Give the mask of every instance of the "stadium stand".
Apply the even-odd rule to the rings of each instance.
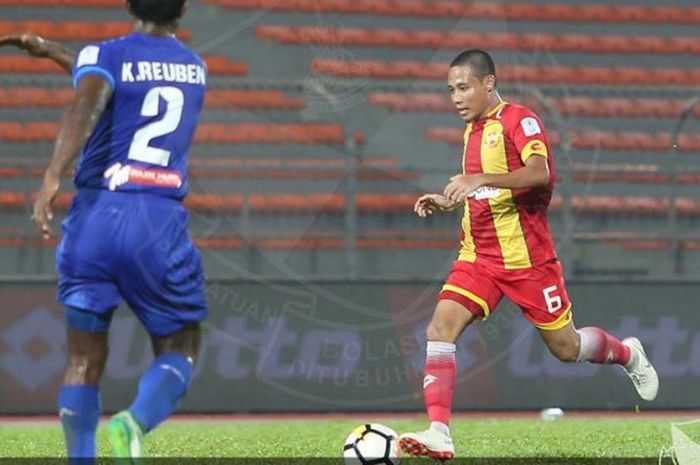
[[[614,273],[627,268],[651,274],[660,272],[648,260],[667,261],[673,246],[683,251],[700,250],[700,239],[693,234],[700,214],[700,123],[700,105],[690,108],[700,77],[694,58],[700,53],[700,41],[692,28],[700,23],[700,7],[671,3],[658,7],[642,0],[629,4],[578,2],[467,2],[451,0],[204,0],[191,8],[181,38],[196,46],[200,44],[210,72],[206,109],[191,156],[189,207],[192,229],[211,277],[228,273],[216,258],[222,255],[253,270],[252,251],[291,261],[299,275],[334,276],[346,273],[341,255],[355,249],[360,270],[371,270],[372,276],[400,276],[404,261],[419,257],[427,272],[438,274],[457,248],[458,215],[419,219],[411,214],[417,193],[438,190],[459,167],[463,127],[443,86],[447,64],[457,49],[481,45],[489,27],[489,48],[497,56],[500,92],[510,101],[535,108],[548,126],[563,181],[553,200],[551,222],[557,239],[574,244],[561,253],[576,257],[576,267]],[[51,241],[37,239],[27,224],[30,203],[55,134],[61,110],[71,99],[70,79],[54,64],[8,50],[0,61],[0,271],[53,272]],[[52,15],[50,0],[0,0],[0,8],[10,6],[0,22],[0,34],[32,30],[75,46],[126,32],[130,26],[122,14],[122,2],[111,0],[66,0],[66,15]],[[244,24],[252,10],[270,12],[226,42],[218,42],[233,24]],[[57,199],[57,216],[64,214],[72,195],[67,186]],[[690,117],[676,139],[677,121],[688,107]],[[700,270],[700,263],[688,262],[687,271]],[[75,21],[93,14],[95,21]]]

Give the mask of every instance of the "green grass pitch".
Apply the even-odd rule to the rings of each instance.
[[[535,418],[501,419],[477,419],[461,418],[453,421],[452,428],[458,457],[657,457],[661,449],[670,445],[670,419],[640,417],[618,419],[578,418],[566,418],[551,422],[543,422]],[[393,420],[389,417],[369,418],[361,420],[345,418],[314,420],[190,421],[171,420],[147,436],[146,447],[150,457],[341,457],[344,439],[357,424],[374,421],[383,423],[401,432],[426,428],[426,420]],[[56,457],[65,455],[60,426],[56,424],[0,423],[0,457]],[[110,455],[103,422],[98,431],[98,455]]]

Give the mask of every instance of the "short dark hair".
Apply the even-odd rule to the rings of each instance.
[[[450,67],[463,66],[468,66],[477,78],[481,80],[488,75],[492,75],[496,76],[495,64],[491,56],[483,50],[479,49],[470,49],[462,52],[451,62]]]
[[[174,22],[181,16],[182,10],[186,0],[127,0],[131,11],[137,18],[143,21],[150,22],[160,25],[168,24]]]

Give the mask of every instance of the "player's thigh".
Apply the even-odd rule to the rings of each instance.
[[[56,253],[56,260],[59,277],[58,290],[59,301],[66,306],[88,310],[94,313],[105,313],[119,305],[121,300],[114,276],[115,272],[114,263],[115,237],[123,220],[122,211],[103,204],[93,192],[79,192],[72,204],[69,213],[62,225],[63,232],[61,241]]]
[[[565,326],[557,329],[544,329],[538,328],[539,333],[551,353],[556,357],[563,361],[569,362],[573,362],[577,360],[580,350],[580,341],[579,336],[574,327],[573,322],[569,321]]]
[[[572,319],[571,306],[565,283],[561,266],[558,260],[553,260],[542,265],[524,270],[507,270],[499,274],[497,280],[499,287],[508,298],[521,308],[525,317],[541,331],[555,331],[563,328],[570,324]]]
[[[454,343],[459,337],[466,327],[476,320],[476,316],[462,303],[448,299],[440,299],[437,304],[430,323],[427,328],[426,332],[427,340],[432,341],[447,342]]]
[[[120,258],[123,271],[118,278],[120,292],[132,310],[152,336],[159,337],[169,336],[190,325],[201,322],[206,318],[208,311],[205,295],[204,276],[200,254],[194,245],[186,230],[187,216],[180,205],[163,207],[157,205],[148,209],[149,220],[129,228],[127,242],[130,246]]]
[[[472,263],[461,261],[455,261],[439,295],[439,301],[428,329],[428,340],[435,340],[440,339],[446,342],[453,342],[474,319],[485,319],[497,305],[503,296],[492,277],[480,267]]]

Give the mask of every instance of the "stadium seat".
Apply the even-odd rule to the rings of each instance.
[[[627,84],[646,85],[664,85],[675,84],[681,86],[695,86],[700,80],[700,69],[612,67],[596,67],[509,65],[504,65],[499,68],[499,74],[504,81],[549,84],[557,83],[621,85]],[[341,77],[391,79],[444,79],[448,68],[448,63],[426,63],[406,61],[391,61],[369,60],[353,61],[314,59],[311,64],[311,70],[316,73],[325,73]]]
[[[44,59],[37,59],[29,56],[19,55],[3,55],[0,61],[0,73],[16,73],[39,74],[62,74],[66,71],[53,61]]]
[[[312,169],[334,169],[345,168],[347,165],[347,161],[343,159],[313,158],[292,156],[283,158],[265,157],[256,156],[252,157],[220,156],[216,157],[209,156],[205,158],[199,157],[193,157],[190,161],[190,166],[194,168],[203,167],[232,168],[230,167],[249,168]],[[359,166],[364,168],[385,169],[396,169],[398,165],[396,158],[380,157],[369,157],[359,160]]]
[[[467,8],[462,2],[451,0],[413,0],[409,1],[343,0],[204,0],[204,3],[213,4],[226,8],[244,10],[256,9],[289,12],[338,13],[380,15],[385,16],[417,16],[485,19],[517,21],[521,20],[575,22],[627,22],[700,24],[700,7],[665,6],[586,4],[571,5],[551,3],[525,3],[503,4],[484,1],[470,2]],[[47,0],[24,0],[28,1],[49,1]]]
[[[301,110],[306,106],[303,97],[289,97],[284,92],[277,90],[228,90],[212,89],[207,91],[205,106],[212,109],[225,108],[264,109],[291,110]]]
[[[125,35],[131,32],[134,25],[128,21],[24,21],[20,22],[0,21],[0,35],[28,32],[35,33],[52,40],[67,41],[97,41]],[[190,40],[193,32],[189,29],[178,29],[177,34],[181,40]]]
[[[71,101],[74,95],[73,89],[65,88],[54,89],[33,87],[29,88],[20,88],[12,87],[10,88],[0,88],[0,108],[5,107],[64,107]]]
[[[417,48],[440,48],[461,49],[477,47],[484,42],[482,35],[477,33],[457,31],[448,32],[410,29],[330,28],[300,26],[258,25],[256,29],[256,36],[286,44],[311,44],[345,46],[363,46]],[[604,34],[598,35],[574,34],[542,34],[492,33],[489,37],[490,49],[499,49],[529,51],[548,50],[561,52],[622,53],[693,53],[700,49],[700,39],[693,37],[679,37],[680,41],[673,41],[669,38],[654,36]]]

